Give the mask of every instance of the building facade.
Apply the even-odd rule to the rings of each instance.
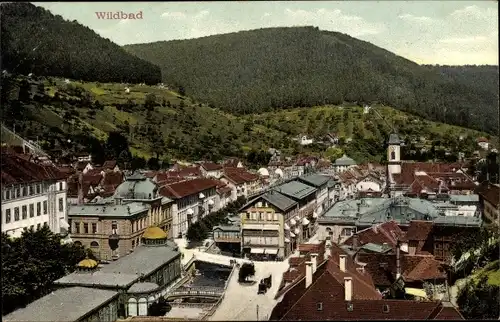
[[[68,228],[67,217],[67,187],[66,176],[55,167],[35,163],[26,156],[2,153],[2,231],[13,237],[20,237],[24,229],[38,229],[45,225],[49,227],[54,233],[66,233]]]
[[[148,226],[155,225],[168,232],[172,232],[172,222],[175,205],[173,200],[160,196],[156,184],[141,174],[136,173],[126,179],[116,190],[112,197],[102,199],[97,202],[71,206],[69,213],[70,234],[73,241],[91,249],[101,260],[112,260],[128,254],[140,244],[140,238]]]

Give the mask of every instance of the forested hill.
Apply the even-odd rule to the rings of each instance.
[[[128,53],[119,46],[107,39],[102,38],[92,30],[80,24],[76,21],[66,21],[60,16],[55,16],[45,9],[29,3],[2,3],[0,7],[1,33],[1,49],[2,69],[24,74],[34,73],[35,75],[56,76],[89,81],[114,82],[146,83],[155,84],[161,81],[161,71],[157,66],[136,57]]]
[[[324,31],[311,27],[292,27],[263,29],[212,36],[188,40],[181,40],[129,45],[123,47],[128,51],[161,67],[164,82],[177,87],[188,95],[230,112],[240,114],[256,113],[292,107],[302,107],[327,104],[338,104],[343,101],[365,103],[378,102],[411,112],[429,119],[488,131],[496,134],[498,121],[498,91],[492,92],[490,87],[486,88],[472,86],[452,76],[443,75],[440,70],[419,65],[376,46],[341,33]]]

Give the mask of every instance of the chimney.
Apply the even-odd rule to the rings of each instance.
[[[353,235],[352,245],[352,249],[355,251],[357,251],[359,247],[359,237],[357,233]]]
[[[343,254],[341,254],[340,257],[339,265],[340,269],[342,272],[346,272],[346,259],[347,255]]]
[[[314,253],[312,253],[311,256],[312,268],[312,272],[315,273],[317,269],[318,264],[318,260],[317,258],[318,254]]]
[[[344,277],[345,295],[345,301],[350,302],[352,299],[352,277]]]
[[[313,274],[313,263],[310,261],[309,261],[305,263],[306,265],[306,286],[305,284],[306,289],[312,284]]]
[[[400,256],[400,247],[401,247],[399,239],[398,238],[396,245],[396,279],[400,278],[401,277],[401,273]]]
[[[83,190],[83,173],[81,172],[79,173],[78,182],[78,204],[83,204],[84,199]]]

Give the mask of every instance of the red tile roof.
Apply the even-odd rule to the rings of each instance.
[[[62,172],[57,167],[38,164],[34,162],[26,160],[19,155],[10,153],[5,153],[2,149],[1,162],[2,160],[1,169],[1,181],[2,185],[18,184],[45,181],[50,181],[63,180],[67,178],[67,174]]]
[[[107,162],[106,160],[102,166],[103,169],[112,170],[116,167],[117,163],[117,161],[113,160],[108,160]]]
[[[356,256],[356,260],[360,263],[366,263],[365,269],[373,279],[375,285],[379,287],[387,287],[391,285],[396,281],[397,265],[396,254],[364,253],[358,253]],[[410,281],[422,281],[441,278],[446,279],[446,275],[440,271],[441,263],[435,260],[432,255],[413,255],[401,254],[401,261],[400,265],[401,273],[404,279]]]
[[[464,320],[464,318],[458,310],[453,306],[449,303],[443,303],[441,309],[437,314],[435,318],[437,320]]]
[[[500,187],[499,185],[489,184],[485,184],[487,185],[482,185],[477,188],[477,193],[481,195],[482,198],[498,208],[499,206],[500,208]]]
[[[104,173],[104,177],[101,184],[104,188],[106,186],[113,187],[113,192],[124,180],[124,174],[120,171],[107,171]]]
[[[204,170],[209,171],[213,171],[220,170],[224,167],[222,165],[211,162],[205,162],[201,164],[201,166]]]
[[[217,188],[217,181],[211,179],[205,178],[196,178],[198,179],[189,180],[181,182],[171,184],[164,186],[160,188],[160,194],[169,198],[178,199],[201,192],[211,188]]]
[[[427,240],[429,235],[431,232],[433,228],[433,222],[429,221],[413,220],[410,223],[408,230],[406,234],[406,240],[411,241],[423,241]]]
[[[242,168],[224,168],[223,172],[223,176],[233,183],[237,185],[245,183],[247,183],[255,181],[259,179],[259,176],[255,174],[249,172]]]
[[[402,238],[404,235],[404,233],[395,221],[391,221],[376,225],[369,228],[359,231],[356,233],[358,240],[358,246],[362,246],[369,243],[380,244],[386,243],[394,248],[396,246],[397,240]],[[349,245],[353,245],[354,236],[350,236],[343,244]]]

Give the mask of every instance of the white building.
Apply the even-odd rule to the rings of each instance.
[[[179,182],[164,186],[160,190],[160,194],[174,200],[176,204],[173,208],[172,213],[172,232],[174,237],[183,236],[187,233],[189,225],[196,222],[200,219],[204,217],[209,213],[219,210],[220,200],[216,190],[218,181],[206,178],[199,178],[191,180]]]
[[[2,231],[13,237],[20,237],[24,229],[39,229],[45,224],[55,233],[65,233],[68,227],[67,218],[67,182],[64,174],[54,167],[38,164],[27,159],[24,155],[2,154],[2,184],[1,188],[2,194]]]
[[[304,135],[300,137],[299,143],[304,146],[307,145],[309,145],[313,143],[313,139],[309,139],[306,135]]]
[[[355,161],[351,158],[344,154],[341,158],[336,159],[335,162],[332,166],[335,173],[340,173],[346,171],[346,170],[356,166],[357,165]]]

